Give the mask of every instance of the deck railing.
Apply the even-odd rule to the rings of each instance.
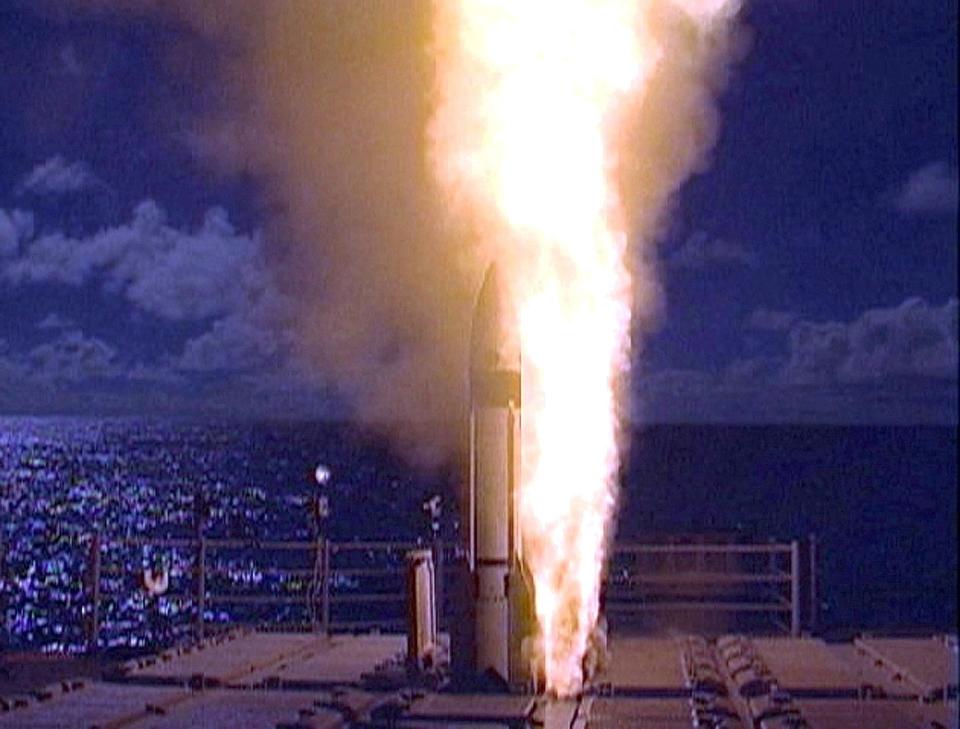
[[[710,622],[722,630],[734,628],[738,617],[751,616],[752,624],[779,628],[795,636],[815,625],[816,607],[816,541],[810,538],[804,551],[801,542],[754,544],[693,543],[681,544],[618,544],[611,555],[606,588],[606,612],[612,618],[643,624],[662,624],[656,614],[667,615],[674,623],[680,615],[700,630],[709,630]],[[800,560],[805,550],[807,558],[806,566]],[[808,595],[806,612],[802,595]]]
[[[425,544],[399,541],[336,542],[321,538],[310,541],[267,541],[205,538],[183,539],[115,538],[93,534],[89,540],[87,594],[86,639],[89,650],[113,645],[103,628],[108,624],[131,628],[131,614],[147,620],[147,628],[167,634],[190,633],[200,637],[212,627],[242,623],[327,632],[373,629],[402,630],[405,624],[405,585],[406,553]],[[610,557],[605,588],[605,609],[611,621],[647,624],[683,616],[699,621],[706,616],[763,617],[769,626],[798,636],[803,629],[812,629],[816,619],[816,552],[812,539],[802,547],[800,541],[759,544],[659,543],[625,543],[616,545]],[[456,549],[449,543],[433,542],[441,626],[444,621],[444,583],[450,579]],[[162,563],[169,576],[169,588],[159,597],[147,597],[142,588],[142,572],[131,565]],[[800,597],[809,596],[806,611]]]

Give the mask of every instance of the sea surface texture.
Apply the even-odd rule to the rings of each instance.
[[[80,651],[86,644],[92,618],[89,577],[91,536],[98,532],[103,543],[99,647],[140,649],[189,629],[194,614],[197,514],[207,540],[235,539],[239,545],[207,554],[207,591],[237,596],[237,602],[210,601],[203,612],[207,622],[305,621],[315,617],[297,596],[312,590],[316,551],[257,548],[256,541],[313,541],[316,533],[309,502],[318,492],[317,467],[330,476],[322,488],[331,505],[321,533],[334,541],[389,540],[429,543],[435,532],[422,504],[436,493],[444,498],[439,534],[455,542],[459,529],[456,496],[463,478],[456,466],[426,474],[410,466],[381,439],[348,425],[325,423],[242,424],[132,419],[0,418],[0,648]],[[957,429],[917,427],[652,426],[635,431],[623,473],[617,539],[640,540],[688,534],[737,534],[752,540],[804,538],[815,533],[821,549],[820,628],[951,628],[957,621]],[[361,587],[365,567],[403,564],[404,548],[383,552],[359,549],[347,554],[358,577],[343,577],[333,588],[341,595]],[[363,611],[345,599],[331,619],[402,617],[403,604],[385,601]],[[166,569],[170,584],[162,599],[150,600],[140,588],[144,568]],[[182,539],[159,546],[121,542],[133,538]],[[291,599],[263,606],[250,596],[267,594]],[[402,571],[395,585],[380,586],[402,595]]]

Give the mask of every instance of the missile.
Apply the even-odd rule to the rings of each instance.
[[[529,686],[534,674],[532,665],[535,628],[531,578],[524,562],[520,524],[518,516],[521,454],[521,359],[516,323],[505,303],[504,291],[495,264],[486,271],[474,311],[470,358],[470,414],[468,552],[474,592],[474,669],[479,674],[494,673],[510,687]]]

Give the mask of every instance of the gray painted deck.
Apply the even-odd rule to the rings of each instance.
[[[334,635],[238,632],[187,650],[173,650],[129,666],[118,680],[96,680],[67,692],[55,684],[45,699],[31,698],[26,707],[0,713],[0,729],[91,729],[182,729],[296,726],[333,729],[361,719],[380,721],[377,708],[394,702],[398,727],[461,727],[472,729],[521,726],[536,714],[551,728],[610,729],[625,727],[676,729],[693,726],[693,710],[682,658],[691,645],[680,638],[610,637],[611,662],[598,682],[603,691],[580,702],[547,707],[543,699],[504,695],[407,693],[401,707],[398,692],[376,691],[363,684],[363,676],[403,654],[404,635]],[[746,639],[780,688],[794,693],[792,705],[813,729],[864,727],[891,729],[929,727],[934,719],[948,727],[957,705],[920,699],[956,680],[955,656],[942,639],[861,639],[857,643],[829,644],[814,638],[752,638]],[[721,704],[742,719],[731,726],[750,726],[759,705],[742,700],[720,659],[716,664],[732,696]],[[853,694],[870,685],[887,698],[859,699]]]

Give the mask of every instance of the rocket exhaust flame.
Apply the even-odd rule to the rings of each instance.
[[[618,185],[617,122],[627,107],[643,97],[650,77],[666,52],[649,27],[653,13],[666,7],[681,14],[696,27],[721,18],[728,0],[572,0],[560,3],[543,0],[435,0],[434,49],[437,62],[437,103],[430,131],[434,170],[440,183],[467,212],[503,275],[504,309],[513,312],[522,359],[522,455],[519,513],[523,558],[533,577],[535,606],[547,688],[561,696],[578,693],[584,682],[582,665],[598,615],[601,574],[615,502],[618,465],[618,384],[629,366],[629,337],[634,294],[628,258],[628,218]],[[671,190],[651,198],[659,208]],[[646,219],[657,218],[660,210],[646,210]]]

